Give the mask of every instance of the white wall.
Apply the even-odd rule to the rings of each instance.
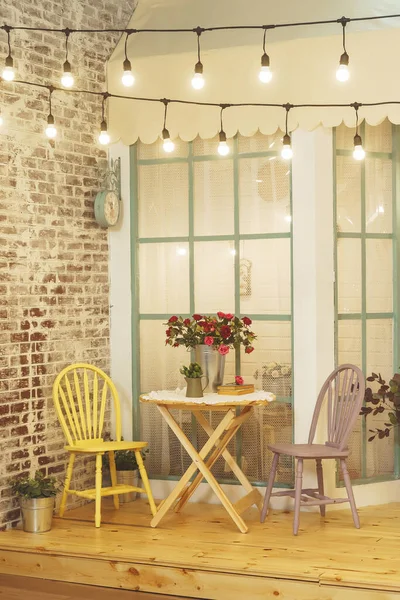
[[[334,366],[334,274],[333,251],[333,163],[331,130],[320,128],[312,132],[296,131],[293,135],[293,239],[294,271],[293,275],[294,295],[294,386],[295,442],[306,442],[312,414],[318,392],[323,382]],[[130,242],[129,185],[129,149],[118,143],[111,148],[111,156],[121,156],[123,187],[122,191],[124,214],[119,226],[110,231],[111,317],[111,373],[121,395],[123,414],[123,431],[127,439],[131,433],[132,412],[131,405],[132,377],[131,373]],[[359,506],[391,502],[397,500],[400,490],[400,481],[355,486],[356,500]],[[335,465],[332,461],[325,464],[326,492],[331,495],[344,496],[343,488],[335,490]],[[153,480],[152,485],[155,497],[164,498],[175,482]],[[206,484],[202,484],[194,495],[193,500],[212,502],[216,500]],[[311,466],[305,470],[305,483],[315,484],[314,472]],[[238,486],[223,486],[233,499],[240,492]],[[279,499],[274,506],[290,506],[289,500]],[[323,432],[318,431],[317,436],[323,439]]]

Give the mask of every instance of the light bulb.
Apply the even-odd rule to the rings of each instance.
[[[290,160],[293,156],[293,152],[291,146],[291,139],[289,135],[285,134],[283,138],[283,146],[281,152],[281,157],[286,160]]]
[[[74,82],[74,78],[71,71],[71,66],[69,62],[67,61],[66,60],[63,66],[63,74],[61,78],[61,83],[64,87],[69,88],[73,87]]]
[[[126,59],[123,64],[123,74],[121,79],[122,83],[125,87],[130,87],[134,85],[135,79],[132,73],[131,65],[130,60]]]
[[[4,120],[1,114],[0,115],[0,127],[2,127],[4,123]]]
[[[226,141],[220,141],[219,145],[218,146],[218,153],[222,156],[226,156],[229,154],[230,150],[228,145]]]
[[[261,66],[259,74],[259,80],[263,83],[268,83],[271,81],[272,77],[272,73],[270,67],[270,61],[269,57],[265,52],[261,58]]]
[[[10,82],[14,80],[15,76],[15,72],[13,66],[13,60],[11,56],[10,55],[6,57],[5,66],[2,73],[2,77],[5,81],[9,81]]]
[[[339,66],[336,72],[336,76],[337,80],[341,82],[345,82],[349,80],[350,74],[348,67],[349,61],[349,57],[347,53],[346,52],[341,55],[340,59]]]
[[[169,132],[165,127],[162,132],[163,146],[163,148],[165,152],[169,153],[173,151],[175,147],[175,145],[170,138],[170,136]]]
[[[195,71],[194,75],[192,79],[192,87],[197,90],[199,90],[203,88],[205,83],[205,81],[203,77],[203,66],[201,62],[199,61],[195,66]]]
[[[356,160],[363,160],[365,157],[365,151],[362,146],[362,140],[360,135],[356,134],[354,137],[354,143],[353,158]]]
[[[57,134],[57,130],[54,123],[54,118],[52,114],[49,114],[47,120],[47,126],[45,130],[45,133],[48,138],[53,139],[55,138]]]
[[[105,120],[103,120],[101,124],[101,131],[98,140],[101,145],[108,145],[110,141],[110,137],[107,130],[107,124]]]
[[[272,77],[272,73],[270,69],[270,67],[263,67],[263,65],[260,69],[259,74],[259,80],[263,83],[268,83],[271,81]]]

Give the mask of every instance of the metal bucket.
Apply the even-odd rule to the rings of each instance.
[[[23,530],[26,532],[39,533],[43,533],[49,531],[51,528],[55,499],[53,496],[48,498],[20,498],[20,504],[22,515]]]
[[[201,365],[206,381],[206,385],[202,390],[207,393],[217,392],[217,387],[223,384],[225,361],[225,356],[221,355],[216,349],[206,345],[195,345],[195,361]]]
[[[133,486],[138,487],[138,474],[137,470],[133,471],[126,470],[128,471],[117,471],[117,480],[118,484],[130,485]],[[123,494],[119,494],[119,499],[120,503],[127,503],[136,500],[137,492],[128,492]]]

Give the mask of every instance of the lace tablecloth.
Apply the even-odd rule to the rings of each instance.
[[[217,405],[239,405],[243,404],[250,405],[263,405],[275,400],[275,394],[259,390],[249,394],[237,395],[225,395],[214,393],[209,393],[199,398],[190,398],[186,397],[186,388],[181,389],[177,388],[175,391],[165,390],[152,391],[147,394],[140,395],[140,401],[158,404],[181,404],[204,405],[208,406]]]

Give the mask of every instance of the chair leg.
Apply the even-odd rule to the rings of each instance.
[[[157,509],[155,504],[150,486],[147,474],[140,451],[135,451],[136,460],[138,465],[140,474],[149,502],[151,511],[153,516],[157,513]]]
[[[117,477],[115,461],[114,451],[110,451],[109,454],[109,461],[111,480],[112,487],[116,487],[117,483]],[[119,498],[118,494],[114,494],[116,495],[113,495],[113,500],[115,509],[119,509]]]
[[[277,467],[279,459],[279,453],[274,453],[273,459],[269,476],[268,483],[264,498],[263,505],[260,517],[260,523],[264,523],[267,514],[270,497],[272,492],[273,486],[275,479]]]
[[[102,454],[98,453],[100,454],[96,454],[96,459],[95,482],[95,526],[100,528],[101,522],[101,500],[102,478]]]
[[[296,473],[295,486],[295,502],[294,513],[293,534],[297,535],[299,527],[300,509],[301,499],[302,485],[303,463],[303,459],[299,458],[297,461]]]
[[[322,460],[320,459],[316,459],[316,470],[317,474],[318,488],[319,494],[323,496],[324,494],[324,482],[323,477]],[[326,513],[326,506],[324,505],[320,505],[320,514],[324,517]]]
[[[66,474],[66,480],[65,478],[64,488],[60,505],[59,512],[59,516],[62,518],[64,514],[66,505],[67,497],[69,492],[75,458],[75,454],[71,452],[70,456]]]
[[[356,528],[360,528],[360,523],[355,502],[353,491],[352,489],[350,477],[347,468],[346,460],[342,459],[340,461],[344,481],[347,492],[348,497],[352,513],[354,524]]]

